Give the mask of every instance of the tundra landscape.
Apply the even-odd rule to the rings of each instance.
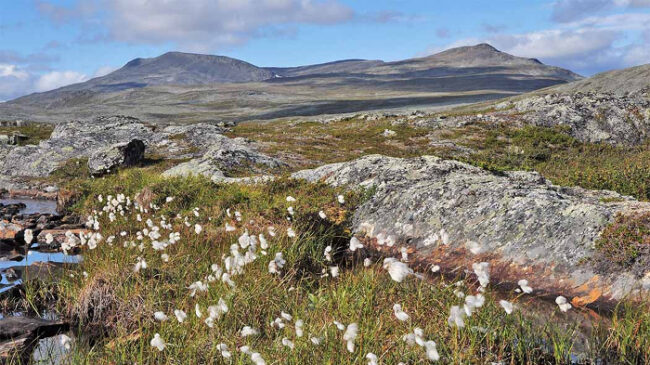
[[[330,27],[399,27],[407,18],[409,35],[427,26],[432,9],[418,2],[402,4],[420,17],[404,12],[372,13],[375,3],[362,10],[342,1],[258,1],[223,4],[219,2],[33,2],[34,9],[1,5],[27,21],[35,13],[52,23],[52,35],[66,40],[68,29],[106,27],[107,32],[72,42],[65,47],[110,46],[119,54],[125,44],[150,56],[121,60],[122,65],[94,77],[57,73],[64,81],[40,87],[55,74],[30,75],[39,70],[26,60],[24,70],[2,62],[20,62],[19,53],[0,52],[0,96],[10,95],[0,108],[0,363],[19,364],[650,364],[650,55],[632,45],[586,52],[574,40],[595,28],[601,42],[614,19],[650,35],[648,2],[546,1],[516,5],[525,14],[546,13],[565,33],[548,41],[551,30],[534,32],[527,47],[509,45],[524,36],[482,25],[488,36],[401,57],[397,43],[389,61],[343,58],[339,61],[283,67],[259,66],[236,58],[189,51],[152,52],[148,30],[186,51],[200,38],[211,49],[232,49],[273,39],[316,52],[328,44],[300,43],[301,33]],[[580,56],[580,62],[550,54],[549,47]],[[145,24],[127,22],[138,10],[150,15]],[[229,32],[246,40],[228,43],[213,32]],[[296,35],[276,35],[269,27],[296,23],[285,31]],[[480,7],[466,14],[478,22],[482,13],[495,11]],[[454,5],[443,0],[440,11],[455,15]],[[122,27],[142,37],[123,39]],[[456,36],[439,28],[439,39]],[[241,27],[263,21],[244,34]],[[1,26],[25,28],[3,20]],[[185,31],[167,29],[172,23]]]

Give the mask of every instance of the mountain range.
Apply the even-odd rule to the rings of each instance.
[[[546,65],[535,59],[518,57],[502,52],[487,44],[454,48],[430,56],[393,62],[374,60],[347,60],[297,67],[260,67],[230,57],[171,52],[152,58],[139,58],[128,62],[121,68],[107,75],[47,92],[28,95],[0,104],[0,119],[22,119],[51,122],[91,118],[99,115],[126,114],[154,122],[176,122],[263,120],[274,118],[346,113],[375,110],[431,108],[496,99],[582,79],[580,75],[565,69]]]

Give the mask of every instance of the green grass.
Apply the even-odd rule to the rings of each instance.
[[[0,134],[11,135],[15,133],[26,135],[27,139],[18,143],[21,145],[36,145],[42,140],[49,138],[55,126],[49,124],[41,123],[34,123],[26,126],[18,127],[0,127]]]
[[[145,169],[128,169],[102,179],[79,181],[78,190],[82,196],[74,209],[84,216],[102,208],[95,196],[123,193],[132,198],[145,188],[152,192],[152,203],[161,209],[142,214],[142,222],[138,222],[132,209],[110,222],[107,212],[99,216],[102,237],[117,236],[113,244],[102,242],[95,250],[83,249],[84,262],[70,269],[51,291],[57,295],[57,312],[66,314],[75,323],[73,331],[79,335],[69,359],[70,363],[251,363],[248,357],[235,349],[246,344],[261,354],[268,364],[366,364],[365,355],[370,352],[376,354],[382,363],[427,363],[423,347],[408,347],[401,337],[417,327],[423,328],[425,339],[435,341],[443,363],[567,363],[575,345],[577,325],[555,309],[546,314],[550,318],[541,321],[526,308],[531,298],[504,294],[521,309],[508,316],[497,303],[504,293],[486,292],[487,303],[467,320],[465,328],[459,329],[446,324],[450,306],[463,304],[454,292],[474,293],[474,283],[451,277],[408,278],[402,283],[393,282],[380,264],[382,258],[373,252],[364,250],[353,255],[346,249],[350,238],[350,220],[356,206],[366,198],[367,192],[345,192],[324,185],[284,179],[257,185],[216,184],[202,178],[162,179],[156,172]],[[587,354],[593,358],[615,358],[631,364],[649,360],[646,351],[650,337],[650,312],[637,307],[635,312],[620,312],[611,325],[599,327],[590,340],[594,347]],[[211,283],[208,291],[190,298],[188,285],[209,275],[214,262],[223,267],[222,256],[230,254],[230,247],[246,229],[252,234],[265,233],[270,245],[267,256],[262,255],[244,268],[244,273],[233,277],[237,285],[234,289],[220,282]],[[136,241],[135,232],[143,229],[148,218],[158,225],[163,215],[181,235],[180,241],[164,249],[170,262],[163,262],[161,252],[152,250],[148,238],[143,251],[124,242]],[[269,325],[282,310],[304,321],[304,337],[297,337],[291,324],[281,331]],[[336,320],[345,324],[358,323],[359,332],[354,353],[347,353],[341,332],[332,323]],[[229,311],[210,328],[203,322],[209,305],[215,305],[220,297],[226,301]],[[280,276],[268,274],[268,262],[277,252],[283,252],[287,263]],[[411,318],[408,322],[398,322],[392,312],[393,303],[400,303]],[[159,352],[148,344],[156,332],[169,344],[164,352]],[[233,355],[232,361],[224,361],[215,346],[225,342]],[[341,270],[339,278],[321,277],[321,272],[336,264]],[[260,330],[259,336],[243,337],[238,333],[245,324]],[[189,315],[185,323],[178,323],[171,312],[181,308]],[[323,252],[328,244],[334,247],[334,263],[325,262]],[[136,274],[133,269],[138,257],[144,258],[149,267]],[[153,319],[154,311],[163,311],[171,318],[159,323]],[[227,216],[227,210],[242,212],[242,223]],[[297,210],[292,223],[286,219],[289,204]],[[282,346],[284,336],[295,343],[294,351]],[[237,232],[224,232],[225,222],[238,226]],[[287,237],[285,229],[290,226],[296,230],[298,238]],[[200,320],[193,313],[197,302],[204,314]],[[270,238],[265,229],[272,224],[278,235]],[[346,194],[346,205],[336,203],[336,195]],[[360,263],[366,255],[374,262],[369,268]],[[322,338],[322,345],[316,346],[309,341],[312,336]],[[196,222],[204,227],[200,235],[193,232]],[[326,221],[318,217],[319,209],[328,214]],[[293,204],[285,200],[289,195],[297,199]],[[171,231],[160,229],[164,239]],[[192,212],[197,206],[200,212],[197,218]],[[168,195],[176,199],[166,203]]]

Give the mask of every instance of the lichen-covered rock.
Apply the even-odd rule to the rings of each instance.
[[[539,126],[566,126],[570,128],[571,135],[582,142],[603,142],[616,145],[635,145],[641,143],[650,136],[650,91],[644,90],[638,92],[621,95],[613,93],[598,92],[574,93],[557,93],[526,98],[513,103],[501,105],[500,108],[513,107],[515,111],[521,113],[518,117],[527,123]]]
[[[227,172],[243,166],[248,168],[253,172],[257,171],[259,166],[265,166],[269,168],[278,168],[286,165],[283,162],[256,151],[252,143],[242,138],[237,138],[231,139],[224,136],[220,136],[212,141],[209,150],[202,156],[180,164],[164,172],[163,175],[167,177],[178,176],[201,175],[208,177],[214,180],[225,180]]]
[[[296,172],[293,177],[312,181],[323,180],[331,185],[373,188],[375,194],[359,207],[354,216],[355,230],[366,234],[379,248],[396,241],[395,250],[402,244],[414,248],[418,258],[436,262],[452,271],[479,261],[490,261],[496,269],[495,278],[504,282],[516,283],[520,279],[525,278],[542,291],[577,296],[593,295],[595,299],[588,301],[616,299],[644,286],[650,289],[650,284],[623,269],[611,275],[597,275],[588,259],[595,253],[594,244],[602,231],[614,218],[617,213],[650,210],[650,205],[607,191],[590,191],[579,188],[565,188],[552,185],[537,173],[523,172],[509,172],[497,174],[462,163],[429,156],[409,159],[403,159],[372,155],[354,161],[323,166],[315,169]]]
[[[136,139],[134,139],[127,143],[118,143],[95,152],[91,155],[88,161],[88,165],[91,175],[100,175],[105,174],[118,167],[125,166],[133,166],[138,164],[144,159],[145,145],[143,141]]]

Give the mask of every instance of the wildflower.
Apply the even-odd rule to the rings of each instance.
[[[201,233],[202,230],[202,226],[198,224],[195,224],[194,228],[197,235]]]
[[[343,330],[345,329],[345,325],[344,325],[340,322],[335,320],[335,321],[332,322],[336,325],[336,326],[338,330]]]
[[[329,266],[330,273],[333,278],[335,278],[339,276],[339,267],[337,266],[331,266],[330,268]]]
[[[489,269],[489,263],[485,262],[480,262],[482,263],[473,263],[472,267],[475,273],[476,274],[480,284],[482,287],[486,287],[489,283],[490,278]]]
[[[187,315],[183,310],[175,309],[174,312],[174,314],[176,318],[179,323],[183,323],[184,321],[187,317]]]
[[[296,234],[294,230],[290,227],[288,228],[287,229],[287,236],[291,238],[297,237],[296,236]]]
[[[312,343],[312,344],[316,345],[320,345],[322,340],[320,338],[316,337],[311,337],[310,340]]]
[[[464,309],[467,315],[467,316],[471,316],[475,308],[478,308],[482,307],[485,301],[485,297],[481,294],[477,294],[476,296],[470,295],[465,298],[465,300]]]
[[[324,255],[327,262],[332,261],[332,255],[331,257],[332,248],[332,247],[333,246],[329,245],[325,248],[324,253]]]
[[[370,258],[365,258],[363,263],[364,265],[364,267],[368,267],[371,266],[372,262]]]
[[[236,230],[237,229],[233,226],[227,223],[225,225],[225,231],[227,232],[231,232]]]
[[[166,196],[166,203],[170,203],[171,202],[174,200],[174,197],[172,197],[168,196],[167,198]]]
[[[402,306],[399,304],[394,304],[393,309],[394,313],[396,317],[399,321],[406,321],[410,318],[408,314],[402,310]]]
[[[165,253],[164,252],[161,256],[162,261],[164,262],[168,262],[169,260],[169,255]]]
[[[440,358],[438,351],[437,352],[437,347],[435,342],[430,340],[425,342],[424,345],[426,352],[427,359],[433,361],[438,361]]]
[[[202,281],[198,281],[193,283],[187,288],[191,290],[190,296],[193,297],[194,297],[197,291],[202,292],[203,292],[207,291],[208,287],[206,283],[205,285]]]
[[[378,360],[377,356],[373,353],[369,353],[366,355],[366,359],[368,359],[368,365],[378,365]]]
[[[343,195],[338,195],[337,197],[337,201],[341,204],[344,204],[345,203],[345,199]]]
[[[45,237],[45,243],[49,245],[53,243],[54,239],[53,235],[51,233],[47,233]]]
[[[287,202],[295,202],[296,200],[295,198],[291,196],[287,196],[286,199]]]
[[[286,347],[288,347],[293,350],[295,346],[293,342],[287,338],[286,337],[282,339],[282,345]]]
[[[295,214],[294,208],[291,206],[287,208],[288,213],[292,216]]]
[[[572,304],[568,303],[566,298],[562,296],[558,296],[555,301],[556,303],[559,307],[562,312],[566,312],[570,309],[572,308]]]
[[[26,229],[24,232],[24,240],[27,245],[31,244],[33,240],[33,231],[30,229]]]
[[[346,341],[346,345],[348,352],[353,353],[355,349],[355,345],[354,342],[358,334],[358,326],[356,323],[352,323],[348,325],[346,330],[342,338]]]
[[[439,272],[440,270],[440,266],[438,265],[434,265],[431,267],[431,271],[434,273]]]
[[[266,363],[265,361],[258,352],[255,352],[250,355],[251,357],[251,361],[253,361],[255,365],[266,365]]]
[[[250,336],[253,335],[257,335],[259,332],[255,329],[249,326],[244,326],[240,332],[241,336],[244,337]]]
[[[271,226],[270,225],[267,229],[268,232],[271,237],[275,237],[276,236],[275,227]]]
[[[281,317],[287,321],[291,321],[293,320],[293,316],[290,314],[283,311],[281,313]]]
[[[147,268],[147,264],[145,260],[143,258],[139,257],[136,259],[138,260],[135,265],[134,268],[134,272],[138,273],[141,269],[145,269]]]
[[[154,313],[154,318],[158,321],[166,321],[168,320],[168,316],[164,313],[162,311],[158,311]]]
[[[59,344],[66,350],[70,350],[71,348],[72,343],[72,339],[68,336],[64,334],[61,334],[59,338]]]
[[[318,211],[320,212],[318,213],[320,218],[324,220],[324,219],[328,218],[327,217],[324,211],[320,210],[322,211]]]
[[[217,347],[221,353],[221,356],[224,358],[229,358],[231,357],[231,353],[228,350],[228,348],[226,344],[225,343],[221,343],[217,345]]]
[[[154,338],[150,341],[150,345],[158,349],[158,351],[162,351],[165,349],[166,345],[165,341],[162,339],[158,333],[155,333]]]
[[[295,327],[296,337],[302,337],[304,333],[303,331],[303,327],[304,323],[303,320],[297,320],[295,323]]]
[[[353,252],[356,251],[356,250],[364,247],[360,240],[359,241],[356,237],[352,237],[351,241],[350,239],[349,250]]]
[[[405,261],[404,262],[408,261],[408,252],[406,247],[402,247],[400,248],[401,256],[401,261]]]
[[[264,235],[263,234],[259,234],[258,236],[260,243],[260,248],[264,250],[268,249],[269,246],[267,241]]]
[[[394,258],[385,258],[383,264],[383,268],[387,270],[392,279],[397,282],[401,282],[409,275],[414,274],[413,270],[404,263],[398,261]]]
[[[448,319],[448,323],[450,326],[454,326],[454,325],[459,328],[463,328],[465,326],[464,322],[464,318],[466,313],[458,306],[452,306],[450,310],[450,315]]]
[[[274,259],[270,261],[268,265],[268,269],[269,273],[274,274],[278,274],[280,273],[280,269],[282,269],[286,263],[286,260],[284,260],[282,252],[277,252]]]
[[[532,287],[528,286],[528,281],[525,279],[523,279],[518,281],[518,285],[520,286],[522,291],[526,294],[529,294],[533,292],[533,291]]]
[[[504,310],[505,310],[506,314],[511,314],[514,308],[513,304],[505,300],[500,300],[499,303]]]
[[[198,303],[196,303],[195,306],[195,313],[197,318],[201,318],[202,317],[202,313],[200,309],[200,307]]]

